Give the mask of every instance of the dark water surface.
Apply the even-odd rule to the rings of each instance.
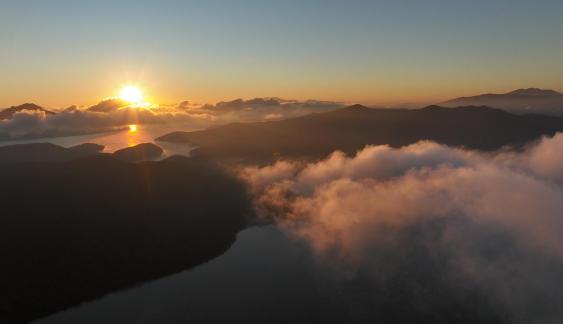
[[[506,313],[492,295],[468,282],[451,282],[445,275],[449,270],[428,266],[423,259],[408,262],[385,277],[361,271],[354,273],[339,270],[330,266],[330,260],[318,260],[304,241],[296,239],[274,225],[259,227],[251,227],[239,233],[236,242],[225,254],[201,266],[127,290],[114,293],[97,300],[34,322],[39,324],[132,323],[316,323],[502,323],[560,323],[542,315],[550,315],[544,311],[539,314],[516,312]],[[387,255],[388,260],[406,257]]]
[[[325,314],[325,308],[335,307],[330,300],[323,300],[318,287],[318,274],[307,248],[300,243],[289,238],[274,226],[248,228],[239,234],[237,241],[230,250],[220,257],[196,268],[128,290],[111,294],[99,300],[83,304],[76,308],[56,314],[33,323],[39,324],[122,323],[214,323],[227,321],[240,323],[310,321],[333,321],[338,319]]]

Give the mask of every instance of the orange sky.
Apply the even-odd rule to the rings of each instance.
[[[71,105],[89,105],[109,96],[114,96],[125,83],[139,84],[157,103],[175,103],[185,100],[201,103],[210,103],[238,98],[269,97],[328,100],[373,105],[392,105],[404,103],[434,103],[456,97],[492,92],[499,93],[530,87],[563,90],[563,2],[547,0],[540,5],[531,1],[513,0],[508,7],[501,1],[384,1],[380,0],[366,1],[226,1],[195,2],[187,1],[75,1],[65,0],[37,1],[8,1],[0,11],[0,108],[31,101],[47,107],[63,107]]]

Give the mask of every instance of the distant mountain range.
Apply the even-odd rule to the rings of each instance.
[[[11,119],[14,115],[15,114],[19,112],[30,111],[41,111],[46,113],[47,114],[54,115],[55,113],[51,111],[45,109],[35,104],[31,103],[27,103],[17,106],[13,106],[0,111],[0,120],[9,119]]]
[[[439,106],[451,108],[473,106],[485,106],[500,109],[516,114],[525,114],[534,113],[559,116],[563,116],[563,94],[553,90],[547,90],[534,88],[521,89],[501,94],[484,94],[473,96],[456,98],[436,104]],[[311,109],[311,112],[322,112],[343,107],[338,103],[311,100],[304,102],[287,101],[277,98],[258,98],[250,100],[239,99],[227,102],[221,102],[216,105],[206,105],[201,108],[207,111],[226,112],[239,111],[252,108],[269,109],[282,108],[286,110],[301,108]],[[41,111],[52,116],[57,113],[32,103],[27,103],[0,110],[0,120],[11,119],[17,112],[34,111]],[[110,112],[126,105],[121,99],[108,99],[86,109],[93,112]],[[412,108],[414,104],[404,104],[401,108]],[[65,111],[77,110],[75,106],[66,109]]]
[[[523,114],[534,113],[559,116],[563,116],[563,94],[552,90],[545,90],[534,88],[516,90],[505,94],[485,94],[469,97],[463,97],[450,100],[439,104],[440,106],[449,107],[476,106],[486,106],[494,108],[502,109],[509,112],[517,114]]]
[[[430,140],[444,144],[482,150],[495,150],[505,146],[520,146],[543,135],[553,135],[559,131],[563,131],[563,118],[539,115],[514,115],[498,109],[483,107],[446,108],[435,106],[415,110],[401,109],[373,109],[357,105],[329,112],[279,121],[252,123],[236,123],[193,132],[174,132],[156,139],[162,141],[187,143],[199,147],[193,154],[225,158],[256,159],[270,159],[276,156],[307,157],[318,158],[337,150],[353,153],[369,144],[385,144],[398,147],[424,140]]]

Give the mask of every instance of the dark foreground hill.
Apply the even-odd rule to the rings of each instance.
[[[210,161],[194,158],[173,157],[159,162],[128,163],[115,159],[110,155],[98,154],[93,156],[54,162],[37,161],[4,163],[0,165],[1,200],[0,237],[0,253],[2,261],[0,323],[15,323],[28,321],[72,306],[115,290],[180,271],[211,259],[223,253],[234,241],[237,232],[245,226],[245,216],[250,210],[245,190],[240,183]]]
[[[163,153],[163,149],[151,143],[144,143],[135,146],[119,150],[113,153],[113,157],[122,161],[129,162],[139,162],[149,160],[155,160],[161,157]]]
[[[104,146],[91,143],[86,143],[68,148],[50,143],[33,143],[31,144],[22,144],[0,147],[0,165],[11,163],[34,162],[66,162],[82,158],[106,155],[118,160],[126,162],[138,162],[155,160],[160,158],[164,151],[153,143],[144,143],[122,149],[112,153],[102,153]]]
[[[174,132],[161,137],[156,140],[175,142],[185,142],[199,147],[195,154],[227,158],[270,158],[274,155],[320,157],[337,150],[353,153],[369,144],[386,144],[396,147],[407,145],[422,140],[431,140],[444,144],[482,150],[495,150],[508,145],[517,146],[545,135],[552,135],[559,131],[563,131],[563,118],[538,115],[513,115],[500,110],[484,107],[444,108],[433,106],[417,110],[395,109],[371,109],[357,105],[335,111],[280,121],[242,124],[232,124],[195,132]]]
[[[72,160],[100,154],[104,147],[100,145],[88,143],[83,144],[69,148],[65,148],[51,143],[35,143],[31,144],[25,144],[6,146],[0,147],[0,164],[23,162],[60,162]]]

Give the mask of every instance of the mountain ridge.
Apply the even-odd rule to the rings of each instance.
[[[534,88],[529,88],[525,89],[519,89],[509,92],[500,94],[490,93],[473,96],[455,98],[438,104],[438,105],[452,108],[464,106],[486,106],[501,109],[511,113],[520,114],[533,113],[537,113],[556,116],[563,116],[563,94],[554,90]]]
[[[33,103],[26,103],[16,106],[14,106],[0,110],[0,120],[9,119],[13,118],[14,115],[19,112],[28,111],[40,111],[50,115],[55,115],[56,113],[46,109],[40,106]]]
[[[318,158],[339,150],[352,154],[367,145],[389,145],[395,147],[405,146],[423,140],[430,140],[446,145],[457,146],[486,151],[496,150],[506,146],[519,146],[546,135],[551,136],[563,129],[563,118],[531,114],[525,115],[516,115],[497,109],[486,107],[470,107],[450,108],[431,106],[421,109],[373,109],[359,105],[355,105],[325,113],[320,113],[278,121],[230,124],[193,132],[173,132],[155,139],[161,141],[188,143],[199,148],[193,154],[230,158],[247,158],[269,159],[273,156],[293,156]]]

